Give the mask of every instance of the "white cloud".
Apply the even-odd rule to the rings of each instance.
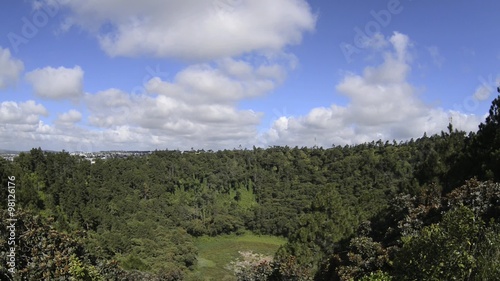
[[[300,43],[303,32],[314,30],[316,18],[305,0],[276,0],[272,1],[260,0],[245,1],[217,0],[201,1],[195,0],[173,1],[146,0],[138,2],[134,0],[81,0],[65,1],[59,0],[58,3],[68,8],[71,12],[66,21],[65,28],[76,24],[96,35],[102,48],[111,56],[132,56],[149,55],[157,57],[170,57],[207,60],[235,56],[256,51],[279,51],[287,45]]]
[[[158,77],[149,81],[146,87],[149,91],[163,95],[178,98],[190,104],[207,103],[233,103],[239,100],[263,95],[273,89],[285,79],[287,69],[281,65],[270,62],[254,67],[249,63],[241,60],[225,59],[217,62],[217,66],[213,67],[206,64],[191,65],[177,74],[174,82],[162,82]]]
[[[362,44],[364,48],[368,48],[376,50],[379,50],[384,48],[388,46],[389,43],[381,33],[377,32],[370,38],[366,38],[366,40],[362,42]]]
[[[13,150],[28,150],[34,147],[42,147],[43,149],[56,150],[76,150],[78,144],[82,142],[88,135],[86,131],[64,128],[66,129],[59,129],[52,125],[46,124],[42,121],[39,121],[34,124],[8,124],[0,125],[0,147]]]
[[[21,73],[24,69],[24,65],[23,62],[12,57],[9,49],[4,49],[0,46],[0,90],[5,89],[10,86],[15,85],[19,79]]]
[[[23,102],[5,101],[0,104],[0,148],[10,149],[15,150],[22,149],[26,150],[31,148],[40,146],[42,140],[47,130],[49,128],[40,121],[41,116],[48,116],[48,111],[44,106],[35,102],[36,101],[28,100],[30,101]]]
[[[12,101],[7,101],[0,103],[0,124],[37,124],[39,120],[40,116],[48,116],[48,112],[44,106],[40,104],[36,104],[35,101],[30,100],[28,101],[19,103]]]
[[[118,89],[112,88],[107,90],[98,92],[94,95],[87,93],[84,98],[85,102],[86,102],[89,109],[94,112],[101,111],[106,112],[109,108],[116,112],[116,110],[125,107],[129,107],[132,105],[128,94]]]
[[[254,65],[246,61],[226,58],[215,62],[214,65],[202,64],[192,65],[179,72],[171,81],[165,81],[156,76],[144,85],[147,93],[139,95],[133,95],[117,89],[110,89],[93,94],[87,93],[83,99],[90,113],[88,124],[103,130],[103,142],[115,146],[136,147],[139,143],[150,148],[159,145],[167,145],[171,148],[189,149],[190,147],[207,148],[219,148],[236,147],[240,145],[249,146],[256,144],[257,128],[261,121],[263,114],[249,110],[238,109],[238,102],[244,99],[260,96],[273,89],[283,81],[287,70],[283,65],[267,60],[258,65]]]
[[[46,99],[53,99],[57,100],[64,99],[69,99],[76,100],[82,96],[83,92],[83,80],[84,72],[78,65],[72,68],[58,67],[59,68],[46,67],[41,69],[37,69],[26,74],[26,80],[31,83],[37,96]]]
[[[316,17],[305,0],[278,0],[270,2],[262,0],[244,1],[217,0],[199,1],[148,0],[139,2],[130,0],[85,1],[81,0],[44,0],[45,4],[54,4],[68,12],[62,28],[80,27],[88,31],[98,39],[104,51],[113,56],[142,56],[169,57],[208,62],[191,65],[179,72],[173,79],[167,80],[163,77],[155,77],[144,85],[145,92],[131,94],[114,88],[94,93],[83,93],[83,71],[77,65],[73,69],[45,67],[26,74],[26,80],[32,84],[36,95],[42,98],[56,100],[66,99],[77,100],[81,97],[89,115],[73,110],[58,115],[53,125],[44,123],[37,118],[29,124],[16,124],[17,134],[26,146],[44,144],[50,149],[83,150],[150,148],[223,148],[254,145],[257,141],[257,130],[262,118],[262,113],[238,108],[239,101],[265,95],[273,90],[285,80],[288,71],[295,68],[299,62],[294,55],[284,53],[283,48],[289,45],[300,43],[304,32],[313,31],[316,23]],[[14,128],[0,127],[0,133]],[[0,148],[6,138],[0,136]],[[11,146],[21,144],[12,142]]]
[[[264,145],[318,145],[325,146],[361,143],[379,139],[390,140],[395,139],[400,140],[419,137],[425,132],[429,134],[437,133],[445,129],[451,117],[455,128],[467,131],[475,131],[480,120],[477,116],[464,114],[454,111],[447,111],[426,105],[419,99],[413,86],[406,81],[411,70],[411,56],[408,49],[411,45],[408,36],[395,32],[389,39],[393,51],[384,53],[384,61],[381,65],[365,67],[362,75],[346,74],[342,81],[336,87],[338,93],[348,97],[350,101],[347,106],[333,105],[327,108],[314,108],[307,115],[295,117],[282,117],[275,121],[269,130],[263,133],[260,138]]]
[[[82,114],[78,111],[73,109],[69,110],[69,111],[59,115],[56,121],[54,122],[57,124],[65,126],[70,126],[81,121],[82,119]]]

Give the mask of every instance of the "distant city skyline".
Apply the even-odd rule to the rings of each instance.
[[[53,151],[172,150],[253,148],[278,145],[327,147],[383,140],[400,141],[445,131],[450,119],[457,130],[475,131],[486,115],[500,81],[500,47],[494,39],[500,37],[500,2],[492,0],[474,2],[462,0],[433,2],[404,0],[350,1],[261,0],[157,1],[140,1],[124,0],[119,7],[110,0],[88,2],[84,0],[45,0],[27,1],[5,0],[0,11],[3,23],[0,27],[0,149],[25,151],[35,147]]]

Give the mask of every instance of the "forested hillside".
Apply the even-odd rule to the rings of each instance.
[[[278,250],[272,262],[264,262],[237,272],[237,279],[245,280],[499,280],[500,272],[500,184],[500,96],[494,100],[488,117],[476,133],[467,134],[454,129],[452,124],[440,134],[402,142],[376,141],[352,146],[314,147],[277,147],[212,151],[156,151],[147,156],[122,159],[97,160],[95,164],[65,152],[51,153],[36,149],[21,154],[12,162],[0,159],[1,202],[2,220],[0,228],[1,280],[13,280],[7,269],[9,246],[7,186],[14,176],[16,188],[17,276],[27,280],[171,280],[192,279],[192,272],[196,270],[198,250],[193,240],[197,237],[250,232],[285,237],[289,242]]]

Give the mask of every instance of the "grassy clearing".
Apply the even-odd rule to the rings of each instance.
[[[213,237],[201,237],[196,240],[196,244],[199,252],[198,257],[198,263],[196,271],[187,278],[189,280],[202,280],[207,281],[211,280],[224,281],[236,280],[233,275],[229,270],[225,269],[226,265],[240,256],[238,251],[250,251],[266,255],[273,255],[278,248],[286,242],[284,238],[247,233],[239,236],[232,235]]]

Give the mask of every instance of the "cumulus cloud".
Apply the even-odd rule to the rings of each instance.
[[[55,123],[64,126],[70,126],[81,121],[82,119],[82,114],[78,111],[73,109],[69,110],[69,111],[59,115]]]
[[[102,132],[76,125],[82,118],[81,113],[75,110],[71,110],[59,115],[53,124],[47,123],[41,120],[42,116],[49,116],[48,110],[44,106],[34,101],[30,100],[25,102],[18,102],[8,101],[0,103],[0,148],[15,150],[28,150],[34,147],[40,147],[51,150],[82,151],[97,151],[101,149],[110,149],[106,144],[111,142],[113,138],[105,139]],[[114,130],[110,130],[107,134],[112,134]]]
[[[19,103],[12,101],[7,101],[0,103],[0,123],[3,124],[37,124],[41,116],[48,116],[48,112],[44,106],[40,104],[35,103],[32,99],[28,101]]]
[[[137,95],[128,93],[118,89],[109,89],[101,92],[85,94],[83,100],[89,111],[88,124],[104,131],[102,137],[114,145],[135,146],[137,141],[150,146],[167,145],[171,148],[179,148],[202,147],[219,148],[236,147],[240,145],[249,146],[256,144],[257,128],[262,118],[262,113],[237,108],[239,101],[263,95],[277,87],[285,78],[288,67],[270,60],[257,64],[248,61],[225,58],[210,64],[199,64],[188,66],[169,81],[154,77],[145,84],[146,93]]]
[[[233,103],[242,99],[260,96],[272,90],[283,81],[286,75],[287,68],[277,63],[268,62],[254,67],[251,63],[242,60],[228,59],[217,61],[217,65],[213,67],[207,64],[199,64],[190,66],[178,73],[173,82],[162,81],[157,77],[149,81],[147,87],[150,92],[157,93],[165,96],[176,97],[190,104],[207,103]]]
[[[33,85],[35,94],[41,98],[58,100],[67,99],[76,100],[82,96],[83,92],[83,81],[84,71],[78,66],[71,68],[66,68],[61,66],[57,68],[47,67],[41,69],[37,69],[26,74],[26,80]]]
[[[207,60],[235,56],[256,51],[279,51],[287,45],[300,43],[303,33],[315,29],[316,18],[306,0],[276,0],[272,1],[260,0],[245,1],[219,0],[202,1],[194,0],[176,1],[172,0],[166,1],[150,0],[137,2],[133,0],[82,0],[64,1],[46,0],[47,4],[61,5],[69,9],[70,13],[65,22],[65,27],[78,26],[88,30],[97,37],[103,50],[112,56],[133,56],[148,55],[158,57],[170,57],[200,60]]]
[[[0,148],[11,149],[15,150],[20,149],[28,149],[32,147],[38,147],[41,139],[39,137],[44,128],[42,121],[40,120],[42,116],[49,116],[47,109],[43,105],[39,104],[32,100],[28,101],[24,102],[5,101],[0,103]],[[30,145],[29,147],[22,145]]]
[[[362,46],[365,48],[369,48],[375,50],[380,50],[388,46],[389,42],[386,39],[382,33],[377,32],[371,37],[366,37],[366,39],[362,42]]]
[[[31,124],[0,124],[0,147],[2,148],[14,150],[28,150],[34,147],[41,147],[44,149],[61,151],[62,149],[69,151],[81,150],[80,147],[85,143],[85,139],[90,136],[89,132],[80,128],[57,128],[59,125],[49,125],[40,120],[38,122]]]
[[[347,106],[332,105],[328,107],[314,108],[307,115],[295,117],[282,117],[275,121],[269,130],[263,132],[260,139],[264,144],[291,145],[320,145],[325,146],[361,143],[379,139],[390,140],[395,139],[400,140],[423,136],[424,131],[431,135],[445,129],[451,117],[454,127],[467,131],[476,130],[480,120],[477,116],[464,114],[454,111],[447,111],[427,105],[416,95],[414,87],[406,80],[411,70],[411,56],[409,49],[411,42],[408,36],[396,32],[388,40],[391,44],[391,50],[384,53],[384,62],[377,66],[369,66],[365,68],[362,75],[347,73],[336,87],[337,93],[346,96],[350,101]]]
[[[83,93],[83,72],[81,68],[49,67],[34,70],[26,75],[26,81],[32,84],[36,95],[48,100],[80,99],[85,107],[85,114],[74,109],[58,115],[53,124],[46,124],[35,118],[29,125],[18,123],[19,134],[29,143],[42,142],[57,149],[76,150],[127,149],[131,147],[149,149],[153,147],[187,149],[191,147],[208,148],[222,148],[254,145],[257,141],[257,129],[261,122],[262,113],[239,108],[239,101],[262,96],[272,91],[285,80],[288,71],[295,68],[298,60],[294,55],[285,53],[284,47],[300,43],[305,32],[313,31],[316,23],[316,18],[306,0],[246,1],[219,0],[201,1],[196,0],[174,1],[90,0],[41,0],[46,5],[57,5],[66,12],[62,28],[82,28],[97,38],[103,50],[111,56],[179,58],[197,62],[180,71],[172,80],[156,76],[143,85],[144,90],[139,93],[130,93],[114,88],[92,93]]]
[[[15,85],[19,79],[21,73],[24,69],[24,66],[23,62],[12,57],[9,49],[4,49],[0,46],[0,90],[5,89],[10,86]]]

